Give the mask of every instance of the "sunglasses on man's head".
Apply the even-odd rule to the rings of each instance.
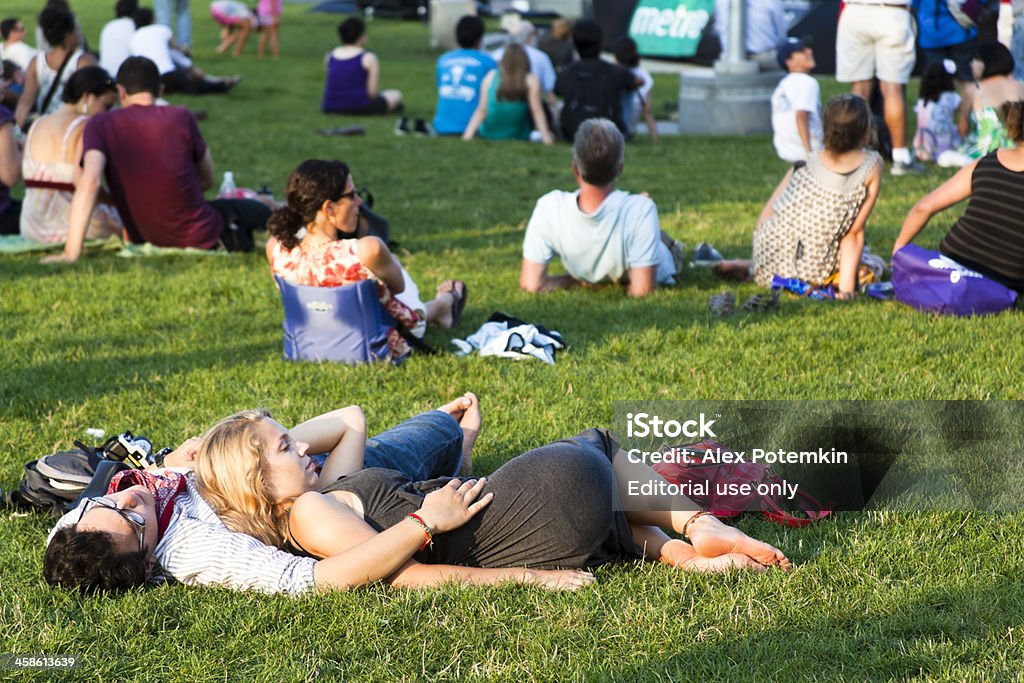
[[[125,510],[119,507],[116,502],[109,498],[105,497],[92,497],[87,499],[81,510],[78,521],[79,522],[89,510],[100,507],[112,510],[116,512],[130,524],[135,529],[139,539],[139,552],[144,551],[144,541],[146,521],[144,516],[132,510]]]

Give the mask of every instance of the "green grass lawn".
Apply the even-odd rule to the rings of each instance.
[[[1024,358],[1016,313],[978,320],[927,317],[894,303],[861,300],[843,305],[786,300],[777,314],[714,319],[707,311],[708,297],[724,288],[706,272],[691,272],[682,285],[633,302],[612,288],[531,296],[517,290],[522,233],[536,198],[553,188],[572,189],[569,147],[394,136],[392,119],[332,118],[319,113],[323,53],[334,44],[338,15],[310,14],[303,5],[285,5],[281,60],[256,60],[254,39],[240,60],[215,55],[216,27],[199,1],[193,2],[196,62],[213,74],[242,73],[245,81],[227,97],[174,99],[209,114],[201,126],[219,172],[232,170],[240,186],[269,185],[279,197],[289,172],[307,157],[344,158],[390,220],[404,263],[427,293],[445,276],[466,280],[470,298],[456,335],[465,337],[497,309],[557,329],[570,343],[556,365],[448,355],[415,358],[399,368],[296,364],[281,361],[280,303],[261,255],[119,259],[108,252],[89,253],[73,268],[42,267],[36,255],[0,259],[0,486],[16,487],[24,461],[68,446],[89,427],[142,432],[159,445],[175,443],[234,411],[259,404],[289,424],[346,403],[363,405],[372,431],[473,389],[482,397],[486,427],[477,447],[477,469],[486,473],[523,450],[610,421],[613,401],[660,399],[1020,399]],[[1024,655],[1024,516],[960,513],[847,513],[812,529],[794,530],[752,519],[741,520],[742,529],[780,546],[797,565],[789,574],[694,576],[651,564],[599,568],[597,585],[570,596],[520,588],[401,591],[382,587],[297,599],[170,585],[117,598],[87,598],[46,587],[41,578],[42,544],[51,519],[4,510],[0,520],[0,654],[80,654],[85,666],[67,676],[95,680],[624,680],[1021,680]],[[785,169],[764,135],[744,138],[665,138],[655,147],[646,138],[629,145],[621,188],[648,192],[657,201],[664,229],[691,245],[710,240],[729,258],[748,255],[755,218]],[[382,86],[402,89],[409,116],[432,116],[434,60],[423,25],[379,20],[370,24],[369,43],[383,63]],[[945,179],[941,169],[919,177],[886,177],[866,238],[876,253],[886,255],[912,202]],[[93,46],[112,1],[78,0],[74,4]],[[314,129],[357,122],[368,126],[366,138],[323,138]],[[38,2],[5,0],[2,15],[21,15],[31,27]],[[934,248],[956,211],[938,217],[918,241]],[[675,78],[656,76],[656,102],[675,97]],[[450,336],[434,331],[427,341],[446,350]],[[743,285],[740,299],[758,290]]]

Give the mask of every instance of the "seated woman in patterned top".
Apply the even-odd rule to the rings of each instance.
[[[1014,101],[1001,104],[999,114],[1008,137],[1017,147],[996,150],[962,168],[951,178],[919,201],[907,215],[893,249],[894,253],[912,241],[934,215],[966,199],[968,203],[964,212],[942,240],[938,248],[943,254],[991,279],[1019,292],[1024,292],[1024,145],[1024,101]]]
[[[827,104],[823,115],[824,149],[809,156],[807,163],[799,162],[785,176],[763,209],[754,234],[753,261],[724,261],[714,267],[715,274],[728,279],[752,279],[759,284],[769,286],[774,275],[803,280],[813,285],[821,285],[834,276],[838,279],[839,291],[836,298],[849,299],[855,297],[859,268],[865,240],[865,226],[880,191],[883,164],[878,153],[866,148],[872,134],[870,113],[865,101],[855,94],[834,96]]]
[[[427,324],[447,329],[458,324],[466,298],[466,286],[461,280],[447,280],[441,283],[433,300],[421,303],[415,284],[384,242],[376,237],[344,238],[355,233],[362,199],[357,193],[348,166],[341,161],[307,160],[300,164],[289,178],[285,193],[285,205],[274,211],[266,225],[271,235],[266,247],[266,254],[274,274],[293,284],[312,286],[335,287],[372,279],[379,281],[380,302],[396,321],[414,334],[421,336]],[[387,338],[394,358],[400,358],[409,352],[408,342],[393,328]]]

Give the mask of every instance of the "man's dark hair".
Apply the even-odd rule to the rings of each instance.
[[[126,94],[131,95],[143,92],[151,93],[155,97],[159,97],[161,85],[160,75],[158,69],[153,61],[145,57],[133,56],[125,60],[120,67],[117,74],[117,83],[124,87]]]
[[[622,65],[630,68],[634,68],[638,66],[640,61],[637,44],[633,39],[627,36],[623,36],[615,43],[613,51],[617,62]]]
[[[983,64],[983,69],[979,81],[990,77],[999,75],[1008,76],[1013,73],[1015,64],[1013,56],[1009,49],[997,41],[983,43],[978,45],[976,51],[976,56]]]
[[[19,22],[19,18],[6,18],[0,22],[0,36],[6,41],[9,37],[10,33]]]
[[[603,42],[603,32],[600,25],[595,21],[591,19],[581,19],[575,23],[573,30],[573,41],[576,49],[582,59],[588,59],[599,58]]]
[[[337,31],[340,39],[343,45],[352,45],[361,37],[366,33],[366,25],[359,17],[351,17],[339,24]]]
[[[45,552],[43,563],[44,577],[48,584],[69,588],[77,588],[80,592],[88,594],[98,591],[120,591],[143,585],[146,581],[146,555],[143,550],[122,554],[115,552],[112,535],[101,531],[79,531],[74,527],[67,527],[60,530],[54,535]]]
[[[117,18],[132,17],[134,13],[138,8],[138,0],[117,0],[115,7],[115,14]]]
[[[154,23],[154,13],[152,9],[143,7],[136,10],[131,14],[137,29],[150,25]]]
[[[477,48],[479,45],[485,33],[485,26],[483,21],[478,16],[472,15],[466,15],[459,20],[456,26],[456,40],[459,46],[465,49]]]
[[[74,15],[69,11],[56,7],[48,6],[42,10],[38,18],[38,23],[45,39],[52,46],[62,46],[67,36],[75,33],[76,27]]]

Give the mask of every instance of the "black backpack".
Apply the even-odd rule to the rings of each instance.
[[[93,479],[99,459],[95,452],[91,454],[80,448],[46,455],[24,464],[24,477],[18,489],[12,492],[10,496],[11,503],[19,507],[39,510],[48,512],[58,517],[70,509]]]
[[[612,77],[609,67],[615,67],[609,64],[578,64],[568,68],[573,70],[570,78],[565,78],[564,104],[560,117],[560,124],[564,135],[571,143],[579,126],[586,120],[592,118],[606,118],[611,120],[622,130],[620,94],[616,86],[608,80]]]
[[[59,517],[73,508],[81,498],[104,495],[111,480],[117,472],[136,466],[140,468],[149,462],[135,444],[148,443],[144,438],[134,439],[129,431],[109,439],[102,447],[92,448],[76,441],[76,449],[46,455],[25,464],[23,479],[17,490],[11,492],[9,499],[11,504],[18,507],[46,512]],[[128,444],[136,450],[125,451],[124,443]],[[160,452],[164,455],[169,449]]]

